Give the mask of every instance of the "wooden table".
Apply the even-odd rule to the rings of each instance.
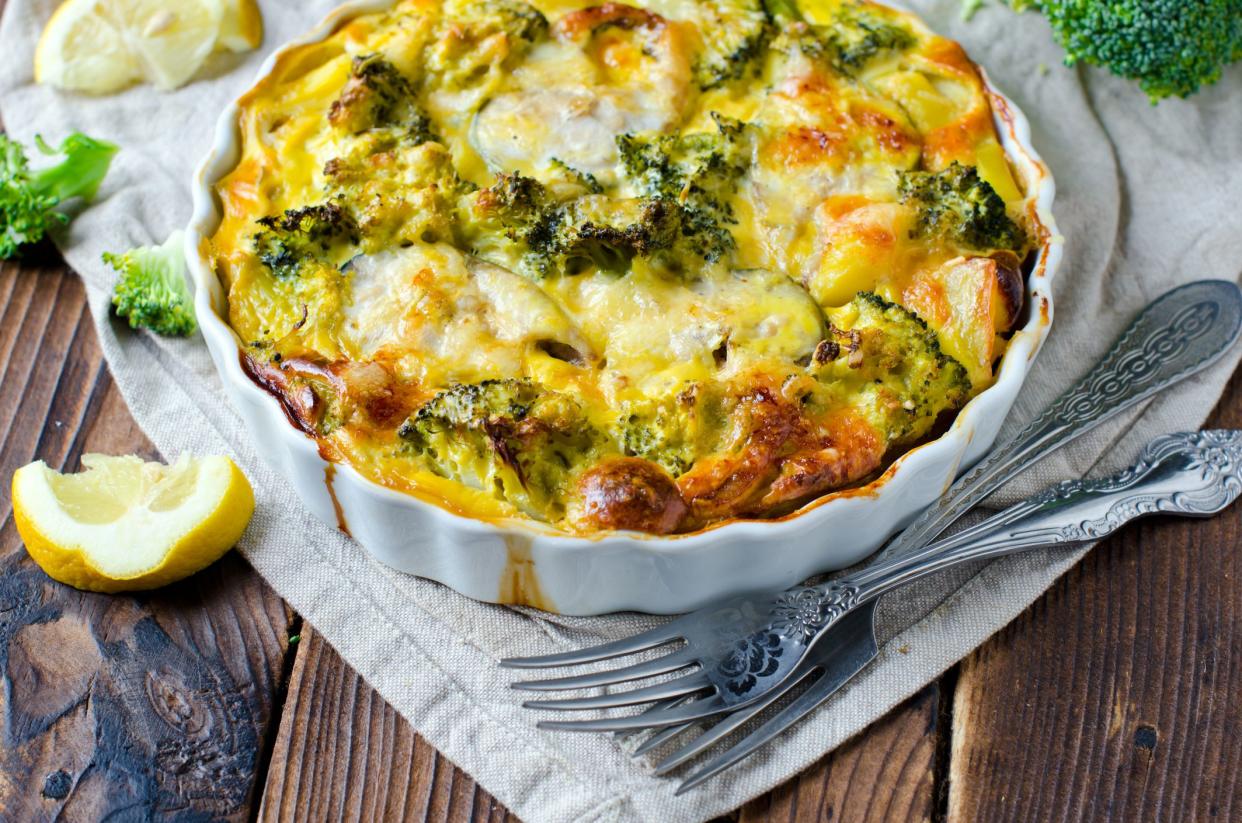
[[[74,471],[86,450],[159,456],[132,421],[102,361],[78,279],[46,245],[22,263],[0,266],[0,481],[0,563],[0,660],[3,664],[0,820],[186,819],[496,821],[513,818],[468,776],[436,752],[235,554],[182,584],[135,597],[84,594],[51,581],[28,558],[14,529],[7,483],[12,471],[35,458]],[[1150,520],[1101,545],[1016,621],[951,671],[805,773],[735,814],[741,821],[1230,821],[1242,815],[1242,506],[1209,522]],[[1242,380],[1234,379],[1211,424],[1242,427]]]

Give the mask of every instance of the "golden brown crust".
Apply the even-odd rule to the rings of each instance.
[[[581,526],[591,531],[606,530],[625,530],[661,534],[677,532],[687,512],[687,507],[671,477],[661,468],[650,461],[634,457],[620,457],[601,462],[582,474],[577,483],[577,500],[571,506],[571,517]]]

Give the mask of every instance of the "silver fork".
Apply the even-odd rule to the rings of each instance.
[[[666,655],[629,666],[580,675],[516,682],[513,687],[534,692],[611,686],[694,668],[682,676],[646,687],[588,697],[526,701],[526,707],[565,711],[612,708],[653,703],[659,704],[636,715],[585,720],[540,721],[539,728],[602,732],[662,728],[666,740],[693,721],[760,703],[767,706],[793,687],[785,682],[797,673],[800,681],[810,674],[799,665],[825,633],[806,630],[807,587],[736,596],[635,636],[583,650],[545,656],[502,660],[502,667],[538,669],[600,662],[680,642],[685,645]],[[1033,463],[1107,419],[1215,362],[1235,341],[1242,326],[1242,294],[1233,282],[1202,281],[1172,290],[1153,302],[1135,319],[1097,366],[1020,434],[960,480],[936,504],[890,544],[889,555],[922,546],[960,516]],[[762,631],[774,623],[780,630],[775,634]]]
[[[1104,479],[1067,481],[916,552],[892,557],[832,584],[822,596],[828,640],[809,655],[789,680],[809,683],[807,690],[738,742],[711,758],[681,784],[678,795],[743,760],[809,713],[857,672],[860,655],[870,660],[869,648],[874,648],[870,607],[880,596],[923,577],[961,563],[990,559],[1031,550],[1102,540],[1132,520],[1158,513],[1207,518],[1227,508],[1242,492],[1242,430],[1213,430],[1161,436],[1148,445],[1135,465]],[[731,714],[655,766],[655,774],[665,774],[691,760],[769,707],[774,701],[766,699]],[[647,751],[657,746],[644,744],[639,751]],[[660,744],[677,735],[667,733]]]

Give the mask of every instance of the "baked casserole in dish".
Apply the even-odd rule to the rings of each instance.
[[[530,545],[638,546],[668,534],[679,547],[747,525],[775,530],[844,503],[865,504],[897,479],[903,462],[930,448],[918,493],[883,510],[842,560],[872,549],[989,446],[1051,321],[1047,282],[1059,253],[1050,215],[1051,179],[1027,143],[1025,123],[956,44],[931,32],[914,16],[872,3],[820,0],[797,6],[755,0],[654,0],[639,4],[504,0],[401,0],[346,6],[312,35],[274,55],[256,85],[223,118],[217,147],[201,170],[189,245],[202,314],[220,316],[204,333],[235,404],[265,408],[259,447],[290,475],[289,433],[312,446],[327,473],[327,500],[303,477],[292,482],[313,507],[398,567],[443,580],[453,576],[425,557],[439,527],[494,539],[493,549],[534,567]],[[348,497],[397,514],[405,533],[349,516],[331,482],[337,467],[350,473]],[[483,584],[457,587],[484,599],[530,602],[528,595],[490,595]],[[280,447],[265,438],[273,408],[284,413]],[[972,424],[967,413],[990,395],[995,398]],[[782,581],[806,565],[799,560],[780,570]]]

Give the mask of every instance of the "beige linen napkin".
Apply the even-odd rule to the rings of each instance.
[[[259,511],[240,548],[259,572],[428,740],[526,821],[699,821],[727,811],[789,778],[899,703],[1010,621],[1082,555],[1067,551],[1013,558],[925,583],[884,603],[881,656],[856,682],[782,740],[734,772],[682,798],[673,798],[676,781],[656,779],[606,737],[542,733],[494,663],[500,656],[549,652],[631,632],[653,619],[639,616],[569,619],[474,603],[439,585],[391,571],[338,532],[310,518],[278,475],[257,458],[243,426],[226,401],[201,340],[169,341],[131,332],[108,314],[112,274],[99,263],[100,252],[159,241],[190,218],[190,173],[207,150],[220,108],[249,85],[264,54],[316,23],[333,0],[262,4],[269,33],[259,54],[219,58],[205,78],[169,95],[142,88],[99,100],[66,95],[32,85],[31,61],[38,34],[55,0],[9,0],[0,27],[0,113],[11,134],[27,143],[39,132],[55,142],[72,128],[115,141],[123,148],[97,202],[56,238],[69,262],[81,273],[107,361],[137,421],[168,458],[184,451],[233,454],[255,484]],[[1167,101],[1154,109],[1134,87],[1090,69],[1066,70],[1042,18],[989,5],[969,25],[958,19],[959,0],[911,2],[936,30],[958,38],[1032,120],[1034,142],[1052,168],[1059,187],[1056,210],[1069,252],[1056,282],[1056,316],[1052,334],[1012,415],[1009,430],[1034,414],[1093,363],[1129,319],[1147,301],[1180,282],[1202,278],[1237,279],[1242,257],[1242,71],[1233,67],[1222,83],[1189,102]],[[1003,496],[1011,500],[1051,481],[1130,461],[1147,440],[1166,431],[1196,428],[1211,410],[1237,360],[1236,353],[1214,369],[1091,435],[1037,468]]]

